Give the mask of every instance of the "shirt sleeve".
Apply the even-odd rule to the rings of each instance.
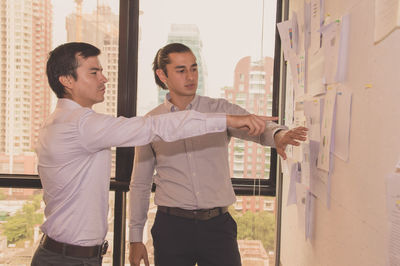
[[[226,115],[222,113],[202,113],[195,111],[184,111],[145,117],[134,117],[130,118],[120,117],[115,118],[107,115],[99,114],[91,110],[81,116],[78,123],[78,127],[81,137],[82,144],[88,151],[95,152],[104,148],[117,147],[141,146],[156,140],[162,140],[170,142],[185,138],[192,137],[209,133],[221,132],[226,130]]]
[[[136,147],[135,152],[134,167],[132,173],[129,195],[129,242],[143,242],[143,231],[147,218],[152,182],[152,177],[154,172],[155,162],[155,157],[150,144],[144,146]]]
[[[271,121],[267,121],[264,132],[259,136],[249,136],[246,131],[238,129],[232,128],[228,128],[228,136],[258,143],[264,146],[268,146],[275,147],[274,134],[278,131],[283,129],[287,129],[287,127],[283,126]],[[220,105],[224,111],[228,114],[237,115],[246,115],[251,114],[247,110],[235,104],[233,104],[224,99],[222,99]]]

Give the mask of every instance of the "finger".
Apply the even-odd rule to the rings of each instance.
[[[291,136],[291,139],[300,140],[301,141],[305,141],[307,139],[306,136],[297,134],[295,134]]]
[[[256,120],[258,121],[255,121],[255,129],[254,136],[258,136],[262,134],[264,132],[265,128],[265,122],[260,120]]]
[[[301,126],[295,128],[292,130],[299,130],[304,131],[308,131],[308,128]]]
[[[257,130],[256,134],[257,136],[262,134],[265,130],[266,126],[266,121],[262,119],[262,118],[258,116],[254,116],[255,120],[255,122],[257,125]]]
[[[132,261],[132,265],[135,266],[140,266],[140,258],[138,261],[137,258],[136,258]]]
[[[275,117],[265,116],[257,116],[264,121],[276,121],[280,118],[273,116]]]
[[[300,144],[301,143],[291,138],[288,139],[288,140],[284,142],[285,145],[289,144],[295,146],[299,146]]]
[[[284,150],[282,149],[277,149],[277,153],[285,160],[286,160],[287,156]]]
[[[147,254],[146,255],[144,258],[144,260],[145,266],[150,266],[149,261]]]
[[[266,127],[266,122],[268,121],[266,121],[261,118],[257,116],[257,122],[259,125],[259,127],[262,132],[260,132],[260,134],[264,131]]]
[[[253,120],[252,117],[253,116],[249,116],[247,121],[247,125],[249,129],[248,134],[251,136],[253,136],[256,130],[256,125]]]
[[[296,128],[292,130],[291,131],[295,134],[301,136],[306,136],[307,134],[308,129],[303,127],[298,127],[300,128]]]
[[[299,140],[304,141],[306,140],[306,133],[301,132],[301,133],[291,130],[288,132],[287,133],[287,137],[291,139]]]

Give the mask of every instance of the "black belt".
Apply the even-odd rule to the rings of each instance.
[[[83,258],[102,257],[107,252],[108,244],[107,239],[102,245],[92,246],[80,246],[68,244],[56,241],[46,235],[43,235],[41,242],[42,247],[50,251],[68,256],[75,257]]]
[[[188,210],[187,210],[180,208],[174,207],[158,206],[158,210],[164,213],[171,215],[189,219],[202,220],[208,220],[212,218],[228,212],[228,207],[218,207],[210,209]]]

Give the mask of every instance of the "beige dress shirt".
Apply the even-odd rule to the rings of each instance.
[[[136,147],[135,152],[134,166],[129,194],[130,206],[130,220],[129,224],[130,232],[129,238],[130,242],[141,242],[143,237],[143,229],[147,219],[152,182],[156,183],[155,204],[164,206],[175,207],[192,210],[232,205],[236,200],[235,195],[231,182],[228,155],[228,145],[231,137],[253,141],[265,146],[274,146],[274,133],[278,130],[287,128],[268,121],[263,135],[256,137],[249,137],[245,131],[229,128],[225,132],[214,133],[172,142],[156,141],[144,146]],[[186,110],[194,110],[205,113],[248,114],[246,110],[223,99],[217,99],[196,95],[192,102],[187,106]],[[179,111],[169,100],[168,93],[165,102],[148,113],[148,115],[162,114]]]

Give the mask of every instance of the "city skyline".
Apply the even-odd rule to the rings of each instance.
[[[0,66],[0,143],[0,172],[31,174],[27,170],[32,171],[31,165],[36,161],[33,151],[42,122],[50,112],[51,100],[51,91],[44,74],[45,70],[46,57],[51,45],[52,14],[50,0],[33,0],[29,2],[18,0],[10,2],[5,0],[0,0],[0,7],[7,7],[8,12],[1,12],[0,36],[1,42],[0,55],[2,64]]]
[[[241,58],[251,56],[253,60],[258,60],[262,56],[273,57],[275,32],[275,1],[265,1],[264,16],[263,50],[261,47],[262,1],[220,0],[216,2],[211,0],[198,1],[190,0],[185,1],[175,0],[164,1],[160,0],[140,1],[140,29],[138,84],[138,99],[147,99],[138,103],[138,115],[142,115],[152,107],[157,106],[158,89],[155,84],[151,66],[154,56],[158,49],[167,44],[168,34],[172,24],[193,24],[198,27],[202,37],[204,61],[207,62],[208,77],[206,82],[209,89],[208,93],[209,97],[221,97],[220,89],[226,86],[233,86],[233,76],[234,68]],[[54,29],[58,29],[65,28],[65,17],[76,10],[75,0],[63,1],[63,5],[55,5],[61,0],[52,0],[54,7]],[[109,5],[113,12],[119,13],[119,0],[84,0],[82,4],[83,13],[92,13],[98,3]],[[65,33],[54,30],[54,46],[63,43],[67,40]],[[225,11],[229,6],[229,12]]]

